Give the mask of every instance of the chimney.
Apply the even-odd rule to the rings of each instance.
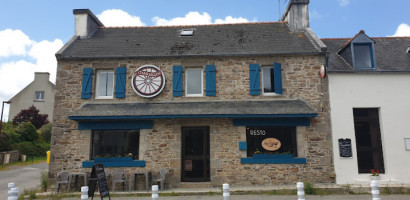
[[[281,19],[281,21],[287,21],[291,30],[296,32],[305,31],[306,28],[309,28],[309,13],[308,8],[309,0],[290,0],[288,5]]]
[[[48,83],[49,79],[50,73],[46,72],[35,72],[34,82],[35,81],[47,81]]]
[[[80,36],[81,38],[90,36],[90,35],[96,31],[99,27],[104,26],[94,14],[88,9],[75,9],[74,8],[73,13],[75,17],[75,34],[76,36]]]

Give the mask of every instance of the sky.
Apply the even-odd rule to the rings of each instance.
[[[106,26],[157,26],[199,24],[210,24],[278,21],[285,9],[289,0],[133,0],[71,0],[67,1],[45,0],[0,0],[0,101],[6,101],[10,99],[34,80],[34,72],[50,72],[50,82],[55,82],[57,62],[54,54],[74,35],[74,20],[73,9],[90,9],[100,20]],[[351,38],[362,29],[369,37],[377,37],[410,36],[410,0],[310,0],[309,8],[310,22],[311,29],[321,38]],[[4,104],[4,120],[8,119],[8,104]]]

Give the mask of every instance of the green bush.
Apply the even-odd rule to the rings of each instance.
[[[50,148],[50,144],[46,143],[37,143],[39,142],[34,143],[25,141],[25,142],[18,143],[13,145],[14,149],[15,149],[19,150],[20,154],[26,155],[29,156],[46,156],[46,150],[47,152]]]
[[[12,142],[10,143],[14,144],[22,142],[21,137],[21,135],[17,133],[13,132],[11,134],[10,132],[11,139],[12,137]]]
[[[36,128],[29,122],[25,122],[19,125],[18,126],[16,132],[21,135],[21,139],[24,143],[24,141],[34,141],[38,139],[38,136]]]
[[[12,150],[12,145],[11,147],[12,142],[12,138],[8,133],[4,132],[2,134],[1,132],[0,141],[0,152],[4,151],[8,151]]]
[[[50,143],[51,137],[52,123],[49,123],[45,125],[40,128],[39,131],[40,131],[43,138],[45,142]]]

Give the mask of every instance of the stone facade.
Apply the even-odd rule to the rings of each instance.
[[[297,181],[323,182],[327,183],[334,182],[334,170],[332,158],[332,146],[328,89],[328,78],[321,79],[318,73],[321,65],[325,63],[324,55],[295,56],[228,57],[227,57],[166,58],[91,60],[61,61],[58,62],[53,128],[51,142],[51,150],[50,177],[54,178],[58,171],[64,170],[89,172],[90,168],[82,168],[82,162],[89,160],[91,137],[91,130],[78,130],[78,122],[67,119],[71,113],[85,103],[92,102],[116,103],[121,102],[145,102],[206,101],[229,100],[234,101],[300,99],[306,102],[318,113],[318,117],[311,118],[311,126],[297,126],[297,139],[298,157],[303,157],[307,159],[307,164],[241,164],[240,157],[246,157],[246,151],[239,150],[238,143],[246,140],[246,126],[234,126],[231,118],[164,119],[153,120],[154,124],[153,129],[141,129],[140,134],[139,160],[146,160],[146,168],[123,168],[128,172],[148,169],[154,172],[162,168],[170,169],[166,185],[172,187],[181,187],[181,127],[188,126],[210,126],[210,165],[211,171],[210,186],[218,187],[225,182],[239,186],[278,184],[292,184]],[[82,70],[86,67],[91,67],[96,70],[109,68],[114,69],[119,66],[127,67],[126,97],[122,99],[116,99],[104,100],[92,98],[87,100],[81,99]],[[216,65],[216,97],[173,97],[172,92],[172,66],[179,65],[186,67],[203,67],[209,64]],[[249,64],[272,65],[275,61],[282,64],[283,95],[267,96],[251,96],[249,82]],[[130,81],[133,73],[137,68],[147,64],[158,66],[165,74],[167,81],[164,89],[161,94],[154,98],[149,99],[140,97],[133,91]],[[114,168],[106,168],[107,172]],[[93,79],[95,84],[95,72]]]
[[[18,150],[12,150],[14,151],[10,151],[0,152],[0,164],[3,164],[4,162],[4,158],[6,154],[10,154],[9,161],[9,163],[19,161],[20,159],[20,154]]]

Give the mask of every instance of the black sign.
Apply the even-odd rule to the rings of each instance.
[[[88,185],[89,189],[88,196],[93,198],[97,183],[98,182],[101,199],[104,197],[108,196],[109,198],[110,199],[108,187],[106,178],[104,170],[103,164],[95,164],[94,166],[93,164],[90,180]]]
[[[339,145],[339,149],[340,157],[352,157],[352,150],[351,139],[339,139],[338,141]]]

